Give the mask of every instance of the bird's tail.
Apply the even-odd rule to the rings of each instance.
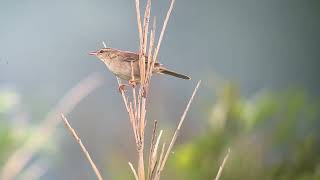
[[[169,75],[179,78],[188,80],[191,78],[185,75],[181,74],[175,72],[162,67],[160,67],[159,72],[160,73]]]

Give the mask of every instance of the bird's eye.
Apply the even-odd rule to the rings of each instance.
[[[103,53],[105,51],[101,50],[100,49],[99,53]]]

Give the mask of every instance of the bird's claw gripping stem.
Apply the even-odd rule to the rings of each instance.
[[[125,84],[120,84],[118,88],[118,90],[120,93],[125,92],[125,86],[128,86]]]
[[[135,88],[136,86],[137,85],[135,80],[129,80],[129,84],[133,87],[131,88]]]

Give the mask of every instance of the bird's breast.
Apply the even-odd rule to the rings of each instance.
[[[115,60],[111,60],[105,63],[110,71],[114,74],[122,79],[126,80],[130,80],[131,78],[131,64],[130,62],[118,60],[117,59]],[[136,63],[134,63],[134,73],[135,77],[137,76],[137,72],[138,67],[136,67]]]

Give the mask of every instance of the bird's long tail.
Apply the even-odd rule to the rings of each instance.
[[[191,78],[185,75],[181,74],[175,72],[162,67],[160,67],[159,72],[160,73],[169,75],[179,78],[188,80]]]

